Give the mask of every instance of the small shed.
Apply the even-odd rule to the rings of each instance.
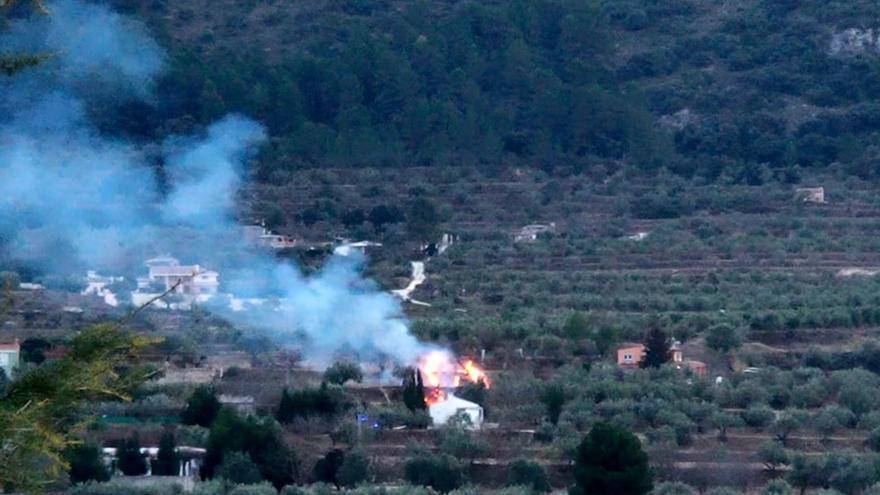
[[[813,187],[809,188],[800,188],[796,189],[796,197],[806,203],[825,204],[826,202],[824,187]]]
[[[450,394],[446,400],[434,404],[429,407],[429,415],[431,416],[434,426],[440,426],[444,425],[453,417],[460,413],[468,414],[473,429],[480,429],[483,422],[483,408],[477,404],[457,397]]]

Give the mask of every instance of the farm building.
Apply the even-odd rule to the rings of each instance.
[[[824,187],[817,187],[813,188],[800,188],[796,189],[796,194],[797,198],[804,202],[809,203],[823,204],[826,203]]]
[[[431,405],[428,412],[432,419],[434,426],[440,426],[444,425],[453,417],[461,413],[465,414],[470,418],[471,424],[473,429],[480,429],[483,422],[483,408],[477,404],[457,397],[450,394],[446,400]]]
[[[158,285],[168,290],[179,281],[180,283],[176,292],[196,295],[213,295],[218,292],[219,284],[219,272],[205,269],[197,265],[181,265],[177,259],[169,256],[161,256],[146,261],[149,272],[147,277],[138,278],[138,289],[146,289],[153,285]]]

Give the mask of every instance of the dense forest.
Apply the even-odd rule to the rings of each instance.
[[[258,179],[280,185],[290,179],[290,171],[306,167],[525,166],[570,173],[627,170],[652,173],[663,167],[685,176],[756,185],[772,179],[796,183],[801,168],[837,168],[866,179],[876,175],[878,150],[870,143],[880,121],[880,106],[871,101],[880,93],[880,73],[872,31],[861,45],[842,37],[846,29],[863,27],[880,9],[872,2],[823,2],[808,0],[725,2],[632,0],[610,1],[547,0],[415,2],[380,0],[299,2],[294,8],[278,1],[223,1],[223,8],[202,9],[197,2],[115,0],[116,7],[139,14],[171,48],[167,74],[159,83],[157,105],[124,105],[112,118],[103,113],[104,127],[146,137],[185,131],[233,110],[266,122],[273,138],[263,152]]]

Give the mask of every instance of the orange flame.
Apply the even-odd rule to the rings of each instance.
[[[429,407],[436,404],[446,401],[448,398],[448,394],[439,388],[434,388],[426,393],[425,402]]]
[[[492,385],[488,375],[474,361],[469,359],[462,362],[457,361],[449,352],[437,350],[426,354],[419,360],[419,367],[425,387],[430,389],[426,395],[426,402],[429,406],[448,400],[448,395],[443,389],[457,388],[461,385],[463,380],[477,384],[482,382],[487,389]]]

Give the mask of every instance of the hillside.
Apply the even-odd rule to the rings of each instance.
[[[146,447],[172,429],[180,443],[214,450],[225,429],[183,423],[182,413],[198,384],[207,384],[228,406],[265,419],[267,440],[280,436],[296,462],[274,473],[296,483],[280,493],[330,493],[333,480],[320,470],[337,449],[369,458],[359,481],[395,486],[388,493],[409,493],[403,482],[425,485],[418,463],[440,462],[461,488],[450,493],[520,493],[512,467],[527,458],[559,493],[572,485],[576,447],[599,421],[620,425],[636,434],[650,457],[657,494],[793,494],[880,494],[880,161],[876,142],[880,128],[880,4],[866,0],[298,0],[108,0],[113,8],[143,21],[167,55],[150,99],[137,102],[84,85],[82,103],[103,138],[142,146],[161,188],[172,180],[168,137],[196,135],[227,113],[241,113],[265,125],[268,137],[255,157],[242,153],[249,170],[222,220],[237,244],[241,224],[259,222],[298,241],[296,248],[258,251],[260,264],[293,259],[305,274],[270,272],[308,284],[301,308],[322,307],[321,272],[339,239],[372,241],[363,270],[369,280],[346,278],[340,284],[357,296],[401,289],[411,282],[413,261],[424,261],[425,279],[401,305],[412,335],[484,367],[491,381],[447,388],[484,408],[483,429],[428,427],[429,413],[408,404],[401,373],[374,361],[354,363],[368,371],[365,380],[329,380],[300,344],[318,334],[338,360],[362,357],[335,341],[337,326],[361,335],[375,328],[358,322],[355,297],[317,310],[317,333],[304,334],[293,316],[272,323],[296,336],[280,344],[252,328],[195,305],[193,311],[144,310],[128,323],[131,329],[167,338],[146,354],[157,378],[136,390],[131,403],[93,402],[83,409],[98,418],[83,437],[106,448],[138,434]],[[124,319],[130,307],[109,308],[93,296],[80,295],[82,273],[52,273],[8,256],[6,232],[0,227],[1,342],[31,338],[28,360],[47,349],[50,360],[63,354],[71,336],[100,321]],[[701,376],[684,361],[649,370],[623,366],[615,350],[645,341],[648,330],[659,330],[708,372]],[[230,290],[233,269],[217,267],[221,292]],[[204,484],[203,493],[239,494],[239,487]],[[209,249],[223,251],[225,241],[206,228]],[[17,280],[44,283],[46,290],[14,290]],[[447,233],[453,243],[440,254],[430,248]],[[822,188],[822,200],[808,200],[801,188]],[[282,412],[288,393],[300,394],[286,417]],[[393,322],[402,322],[396,301],[389,298]],[[365,485],[346,493],[380,493]],[[284,301],[276,291],[259,303]],[[212,206],[195,196],[196,209]],[[41,370],[39,358],[25,368]]]

